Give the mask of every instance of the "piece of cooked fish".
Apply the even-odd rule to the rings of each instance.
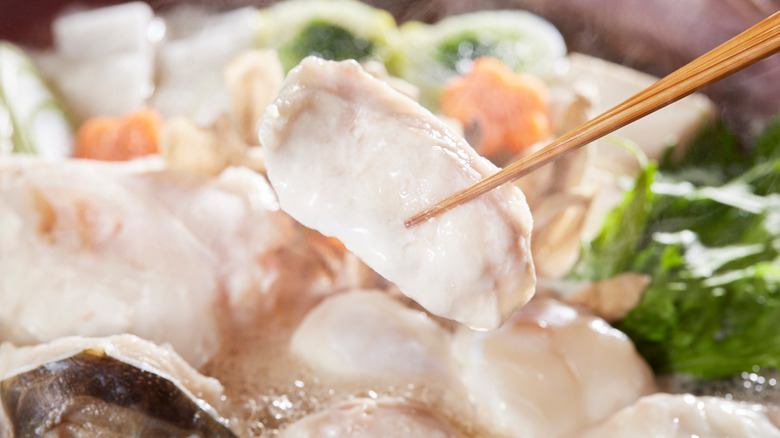
[[[220,292],[212,258],[208,249],[163,206],[130,187],[122,179],[155,168],[143,163],[107,163],[73,160],[56,162],[27,157],[14,157],[0,161],[0,300],[0,338],[18,345],[45,342],[69,335],[96,336],[130,333],[161,343],[168,342],[194,366],[201,366],[220,346],[216,311]]]
[[[659,393],[642,398],[634,404],[618,412],[602,424],[587,431],[581,438],[608,438],[617,437],[652,438],[662,436],[668,438],[685,438],[698,436],[712,438],[740,437],[745,438],[780,438],[780,430],[767,415],[765,408],[759,405],[744,403],[719,397],[699,397],[688,394],[665,394]]]
[[[277,253],[294,239],[294,221],[279,209],[275,196],[265,178],[244,168],[228,168],[215,178],[161,169],[151,162],[111,163],[88,160],[49,161],[21,156],[0,160],[0,309],[0,339],[20,345],[47,342],[66,335],[98,336],[131,333],[159,343],[170,343],[178,353],[197,368],[212,357],[221,346],[222,311],[232,320],[249,320],[258,309],[271,306],[278,289],[291,283],[282,272],[297,261]],[[299,288],[309,286],[301,279]]]
[[[649,367],[639,355],[626,335],[610,326],[604,321],[551,299],[537,298],[513,315],[501,329],[490,332],[477,332],[461,326],[455,334],[453,353],[461,366],[462,379],[478,412],[479,419],[501,436],[532,438],[575,438],[586,426],[599,422],[655,390],[653,375]]]
[[[283,209],[304,225],[336,238],[382,276],[397,284],[401,291],[434,314],[480,328],[495,328],[532,297],[536,277],[530,254],[531,213],[520,189],[507,184],[469,203],[411,229],[404,229],[403,220],[498,170],[439,119],[412,100],[364,71],[355,61],[333,62],[310,57],[290,72],[275,103],[268,108],[259,132],[261,143],[266,150],[266,168]]]
[[[319,376],[329,376],[356,381],[366,380],[375,383],[384,382],[400,386],[409,383],[417,385],[439,385],[452,393],[457,392],[457,379],[453,361],[449,352],[450,335],[423,312],[406,307],[386,293],[375,290],[356,290],[330,296],[309,312],[292,336],[290,347],[292,352],[312,368]]]

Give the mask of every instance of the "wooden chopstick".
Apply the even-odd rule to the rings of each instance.
[[[780,12],[777,12],[740,34],[665,77],[628,99],[569,132],[538,151],[520,159],[500,171],[457,193],[405,221],[404,225],[409,228],[477,197],[505,183],[512,181],[565,154],[594,141],[624,126],[688,95],[703,87],[738,71],[780,51]]]

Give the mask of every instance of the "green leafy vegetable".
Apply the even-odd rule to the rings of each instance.
[[[386,11],[379,9],[357,0],[290,0],[280,2],[259,11],[259,23],[258,42],[261,46],[276,49],[284,68],[287,72],[304,58],[311,55],[332,60],[354,59],[362,62],[370,60],[384,64],[388,71],[392,72],[396,54],[395,42],[400,36],[393,16]]]
[[[699,134],[697,139],[688,148],[684,157],[676,161],[667,155],[661,163],[662,170],[668,172],[672,171],[678,176],[698,185],[721,185],[745,171],[750,165],[750,156],[739,149],[736,138],[724,125],[719,123],[708,127]]]
[[[556,28],[540,17],[526,11],[514,10],[482,11],[450,16],[432,25],[428,25],[418,22],[407,22],[400,28],[401,39],[399,53],[395,62],[399,75],[420,89],[420,102],[431,110],[438,111],[439,100],[445,84],[454,77],[470,72],[473,66],[473,60],[480,57],[489,56],[500,60],[514,71],[533,75],[545,80],[551,80],[558,77],[565,62],[566,47],[562,36]]]
[[[443,43],[438,48],[435,57],[441,64],[454,71],[460,71],[459,66],[466,60],[470,61],[482,56],[491,56],[490,46],[479,41],[476,32],[471,31],[467,31],[462,34]],[[465,71],[460,74],[466,73]]]
[[[754,366],[780,368],[780,122],[778,118],[758,141],[752,155],[737,151],[735,139],[719,125],[702,134],[680,162],[665,160],[660,167],[648,166],[642,172],[621,206],[608,216],[603,230],[584,251],[573,275],[580,278],[599,280],[627,271],[646,273],[653,278],[640,303],[617,326],[629,335],[657,373],[687,373],[704,379],[752,370]]]
[[[465,74],[470,71],[472,61],[480,57],[489,56],[499,59],[516,70],[521,71],[528,70],[543,55],[536,52],[537,48],[528,46],[524,40],[516,41],[517,36],[507,32],[500,32],[496,30],[489,32],[484,31],[480,33],[474,30],[466,30],[440,43],[434,53],[434,58],[447,68],[459,74]]]
[[[294,66],[307,56],[312,55],[331,60],[344,60],[348,59],[363,60],[370,57],[374,49],[373,44],[366,39],[358,37],[346,29],[323,20],[314,20],[300,32],[296,38],[279,48],[279,56],[285,66]]]
[[[0,153],[24,153],[37,154],[54,158],[62,158],[70,155],[73,133],[64,111],[51,90],[28,58],[19,48],[8,42],[0,41]]]

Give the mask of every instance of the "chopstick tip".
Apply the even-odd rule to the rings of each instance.
[[[404,221],[404,226],[407,230],[422,222],[429,218],[428,211],[430,210],[426,210],[420,213],[419,213]]]
[[[442,208],[441,204],[436,204],[426,209],[404,221],[404,228],[409,229],[415,226],[432,218],[441,212]]]
[[[404,221],[404,227],[409,229],[421,223],[433,218],[457,205],[458,200],[462,200],[463,196],[460,192],[426,209]]]

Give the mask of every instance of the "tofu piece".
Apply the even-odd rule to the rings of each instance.
[[[229,113],[231,109],[231,96],[224,79],[225,67],[241,53],[256,48],[258,13],[254,8],[243,8],[218,14],[209,14],[197,8],[191,11],[183,8],[179,12],[179,21],[175,15],[168,17],[169,37],[160,47],[155,59],[157,84],[149,104],[166,117],[187,116],[201,126],[211,125],[224,113]]]
[[[651,160],[661,160],[669,147],[674,147],[673,156],[681,154],[703,127],[715,121],[715,105],[703,94],[692,94],[615,131],[612,135],[634,144]],[[603,113],[653,84],[658,78],[621,65],[579,53],[568,54],[570,69],[563,81],[588,96],[592,104],[590,111],[592,116]],[[616,178],[627,176],[634,178],[640,169],[640,163],[634,155],[616,144],[608,137],[599,140],[588,146],[593,152],[593,165],[590,171],[590,177],[596,188],[583,228],[583,238],[590,239],[601,231],[605,215],[619,204],[624,197],[624,190],[615,184]]]
[[[144,106],[154,87],[154,57],[155,45],[164,34],[163,23],[155,19],[153,9],[145,2],[131,2],[123,4],[69,14],[58,18],[52,23],[55,51],[39,55],[36,63],[61,94],[69,109],[69,115],[77,124],[91,117],[104,116],[117,117]]]
[[[693,94],[628,125],[615,131],[614,135],[620,136],[638,145],[650,159],[659,160],[670,146],[677,146],[682,150],[706,124],[714,121],[715,107],[708,98],[700,94]],[[578,53],[569,54],[570,69],[567,75],[568,80],[574,83],[587,84],[591,89],[594,99],[592,111],[594,115],[601,114],[651,85],[660,78],[611,62]],[[638,162],[631,154],[606,140],[599,140],[597,144],[596,165],[614,173],[634,175],[639,167]]]
[[[290,72],[276,101],[267,110],[258,134],[265,150],[268,175],[284,210],[304,225],[341,240],[348,249],[431,313],[482,329],[497,328],[512,312],[530,300],[535,288],[535,274],[530,252],[531,215],[523,193],[514,185],[505,185],[469,203],[407,230],[402,223],[410,216],[497,171],[496,167],[480,156],[447,125],[424,108],[366,72],[354,61],[333,62],[310,57]]]

